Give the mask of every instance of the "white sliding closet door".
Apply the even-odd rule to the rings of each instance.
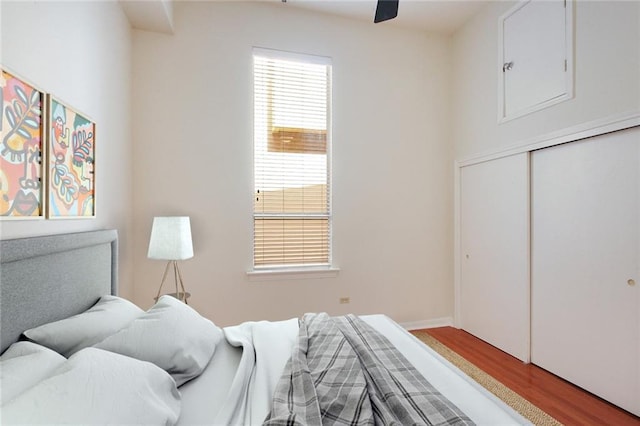
[[[525,362],[529,360],[529,162],[528,152],[472,165],[461,168],[460,192],[460,324],[463,329]]]
[[[531,358],[532,362],[640,416],[640,135],[640,128],[634,128],[533,152],[531,161],[532,193]]]

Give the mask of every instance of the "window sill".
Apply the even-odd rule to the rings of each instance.
[[[269,269],[248,271],[247,275],[250,281],[262,281],[285,280],[311,279],[328,278],[333,278],[338,276],[340,269],[333,267],[325,267],[323,268],[309,268],[287,269]]]

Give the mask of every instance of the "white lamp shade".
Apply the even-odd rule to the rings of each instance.
[[[148,258],[166,260],[185,260],[193,257],[193,250],[190,225],[190,220],[188,216],[181,216],[179,217],[154,217],[148,252]]]

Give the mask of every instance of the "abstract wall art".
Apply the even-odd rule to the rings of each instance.
[[[90,218],[96,216],[95,205],[95,123],[85,115],[64,104],[53,96],[48,95],[48,135],[47,139],[48,161],[47,173],[48,189],[48,196],[47,217],[53,219]]]
[[[44,93],[16,76],[2,69],[0,80],[0,96],[3,100],[0,109],[0,219],[22,219],[43,217],[44,184],[43,179],[43,154],[44,117],[43,108],[45,104]]]

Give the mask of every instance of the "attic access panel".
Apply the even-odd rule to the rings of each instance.
[[[498,114],[498,122],[504,122],[531,113],[572,98],[573,92],[573,2],[564,0],[534,1],[528,0],[519,3],[503,15],[499,20],[499,62],[497,67],[499,75]]]

